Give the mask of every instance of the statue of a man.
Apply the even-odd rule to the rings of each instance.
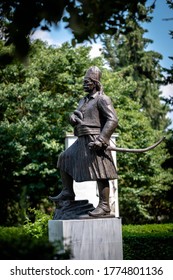
[[[96,217],[105,216],[110,214],[109,197],[109,180],[117,179],[117,172],[112,157],[111,152],[106,150],[111,136],[117,126],[118,123],[115,111],[109,97],[104,94],[100,81],[101,76],[101,72],[99,68],[95,66],[91,66],[85,74],[83,85],[84,91],[86,92],[86,96],[80,100],[78,107],[70,117],[70,122],[74,127],[74,133],[78,138],[71,146],[60,155],[57,166],[60,170],[63,188],[60,194],[54,197],[49,197],[52,201],[56,202],[64,200],[75,200],[75,194],[73,188],[73,179],[77,182],[90,181],[97,181],[99,196],[99,202],[97,207],[92,211],[88,213],[91,216]]]

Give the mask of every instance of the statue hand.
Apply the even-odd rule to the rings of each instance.
[[[76,114],[72,114],[70,117],[70,123],[75,126],[75,125],[79,124],[83,124],[83,122]]]
[[[81,111],[77,110],[75,110],[74,113],[76,116],[82,120],[83,119],[83,115]]]
[[[76,115],[74,114],[73,113],[70,117],[70,122],[72,125],[76,125],[77,123],[76,119]]]
[[[73,114],[70,116],[70,120],[71,124],[75,126],[75,125],[79,124],[83,124],[83,120],[82,122],[83,118],[83,116],[82,112],[81,112],[77,110],[75,110]]]
[[[90,142],[88,145],[90,150],[91,149],[96,150],[100,150],[102,147],[102,143],[98,140],[93,141],[95,142]]]
[[[84,123],[81,119],[76,116],[75,118],[76,122],[76,124],[81,124],[82,125]]]

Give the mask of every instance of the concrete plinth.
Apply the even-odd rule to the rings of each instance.
[[[101,219],[99,218],[97,219],[92,219],[70,220],[50,220],[48,224],[49,230],[49,241],[53,242],[59,240],[63,241],[64,247],[71,245],[70,246],[72,253],[72,259],[81,260],[123,260],[122,245],[122,227],[120,218],[105,218]]]

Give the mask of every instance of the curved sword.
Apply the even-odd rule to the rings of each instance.
[[[161,143],[165,138],[165,137],[166,136],[162,137],[159,141],[148,147],[147,148],[137,149],[121,148],[119,148],[115,146],[114,147],[110,145],[111,146],[108,146],[106,150],[108,150],[120,152],[124,152],[137,153],[141,153],[146,152],[152,149],[153,149]]]

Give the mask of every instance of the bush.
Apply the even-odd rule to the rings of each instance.
[[[24,231],[29,235],[36,238],[45,237],[45,239],[48,235],[48,220],[52,219],[51,218],[50,215],[44,213],[40,210],[33,209],[29,208],[28,211],[30,216],[32,216],[33,214],[34,223],[29,216],[28,216],[23,227]]]
[[[173,224],[152,224],[148,225],[123,225],[123,250],[124,260],[173,260]]]
[[[48,240],[47,223],[50,218],[48,215],[44,214],[37,210],[29,210],[35,214],[35,221],[33,224],[29,219],[24,226],[18,227],[0,227],[0,259],[7,260],[42,260],[61,259],[61,260],[70,258],[70,251],[68,248],[64,251],[62,242],[51,243]]]
[[[62,260],[70,258],[70,251],[68,248],[65,252],[61,242],[53,244],[48,241],[46,230],[47,223],[46,218],[42,220],[43,230],[41,232],[41,221],[36,220],[36,223],[30,223],[22,227],[0,227],[0,259],[9,260],[29,260],[60,259]],[[173,224],[151,224],[149,225],[123,225],[123,250],[124,260],[173,260]]]

